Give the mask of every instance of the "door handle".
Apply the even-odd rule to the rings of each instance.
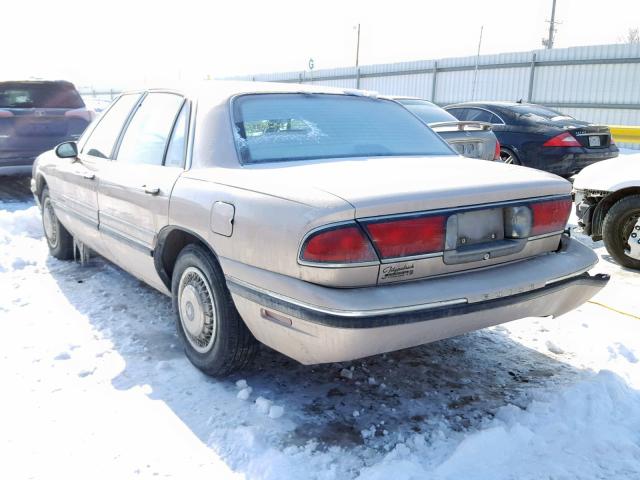
[[[91,172],[80,170],[76,170],[74,173],[74,174],[82,177],[83,178],[91,180],[95,178],[95,174]]]
[[[156,195],[159,193],[160,189],[157,187],[150,186],[146,185],[143,185],[144,193],[152,195]]]

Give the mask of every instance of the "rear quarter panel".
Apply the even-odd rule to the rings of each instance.
[[[377,279],[378,266],[337,269],[305,266],[298,264],[298,256],[302,238],[309,231],[319,226],[354,219],[354,210],[351,205],[332,196],[315,205],[286,199],[234,186],[182,176],[176,183],[170,203],[169,219],[170,225],[193,233],[208,243],[219,259],[225,274],[234,276],[234,272],[229,270],[232,264],[224,261],[230,260],[251,266],[316,283],[337,286],[374,285]],[[214,202],[224,202],[234,205],[234,214],[232,234],[228,236],[213,232],[211,219]]]

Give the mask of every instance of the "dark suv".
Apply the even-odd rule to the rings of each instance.
[[[41,153],[50,149],[61,142],[78,139],[92,119],[93,113],[88,110],[73,84],[65,81],[9,81],[0,83],[0,175],[26,174],[30,173],[34,159]]]

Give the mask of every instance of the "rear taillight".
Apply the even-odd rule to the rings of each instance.
[[[494,153],[494,160],[500,160],[500,151],[501,147],[499,142],[497,139],[496,142]]]
[[[565,199],[539,202],[530,204],[533,217],[532,224],[531,235],[535,236],[564,230],[568,220],[571,210],[572,203],[570,198]]]
[[[0,108],[0,118],[7,118],[12,117],[14,116],[12,112],[7,110],[1,110]]]
[[[568,132],[564,132],[550,139],[543,144],[543,146],[548,147],[577,147],[581,146],[579,142]]]
[[[85,108],[80,108],[78,109],[70,110],[64,113],[66,117],[77,118],[81,118],[89,122],[93,121],[94,116],[93,112]]]
[[[336,264],[369,262],[378,260],[373,248],[360,227],[354,224],[349,224],[329,229],[318,231],[307,238],[303,245],[300,257],[303,261],[318,263],[331,263]]]
[[[420,255],[444,250],[445,232],[445,224],[446,220],[444,216],[428,216],[416,218],[392,220],[366,223],[365,227],[378,251],[383,259]]]

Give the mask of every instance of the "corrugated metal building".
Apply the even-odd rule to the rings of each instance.
[[[385,95],[415,96],[431,100],[441,105],[472,100],[522,100],[551,106],[578,118],[592,122],[613,125],[640,125],[640,45],[603,45],[487,55],[406,62],[300,72],[288,72],[250,75],[233,78],[246,80],[308,83],[339,87],[373,90]],[[640,144],[629,145],[640,149]]]

